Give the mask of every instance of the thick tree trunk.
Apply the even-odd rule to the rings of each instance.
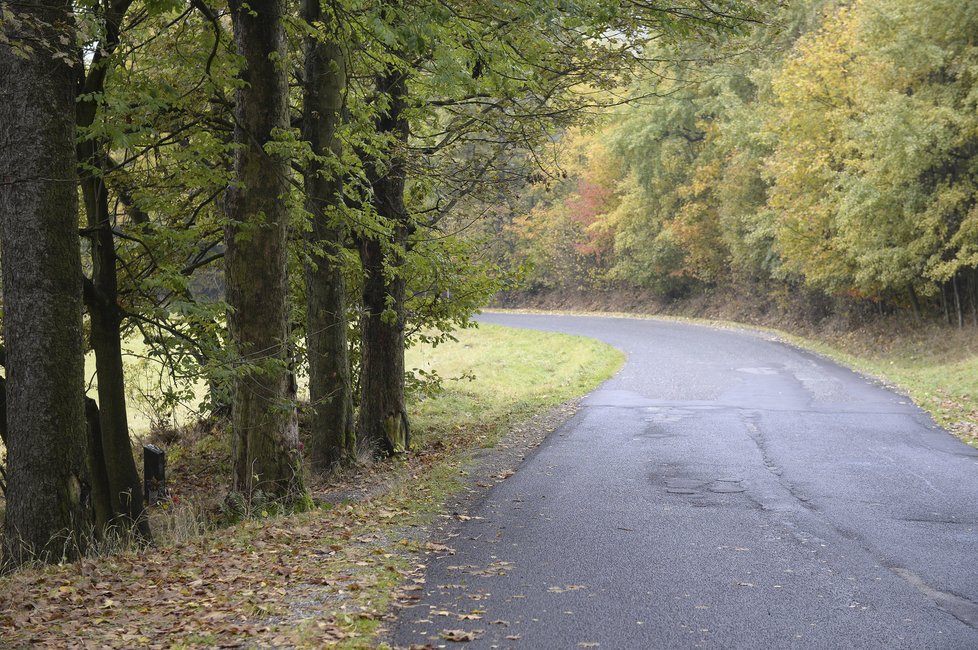
[[[386,221],[392,233],[389,241],[383,242],[378,239],[364,239],[359,247],[364,276],[362,328],[361,393],[358,433],[380,453],[388,455],[407,450],[410,444],[410,432],[405,403],[404,384],[405,281],[401,269],[409,235],[410,222],[404,199],[406,176],[404,149],[408,143],[409,126],[405,116],[407,85],[403,72],[391,69],[377,80],[378,95],[388,97],[389,108],[377,121],[377,133],[393,135],[393,149],[380,172],[375,164],[368,165],[376,212]]]
[[[4,309],[3,326],[7,359],[8,488],[5,521],[5,561],[14,565],[30,560],[57,561],[83,554],[92,522],[89,471],[86,460],[80,251],[79,247],[75,131],[76,73],[61,50],[73,47],[75,36],[70,2],[49,0],[12,7],[21,17],[19,30],[7,27],[5,36],[16,42],[22,39],[34,48],[26,59],[16,55],[8,44],[0,48],[0,96],[0,232]]]
[[[404,382],[404,336],[405,316],[404,312],[405,282],[401,277],[387,278],[384,266],[392,261],[384,252],[382,244],[375,240],[365,240],[361,247],[361,258],[364,269],[364,278],[361,351],[361,397],[358,424],[359,434],[378,454],[389,455],[406,451],[410,444],[410,432],[405,403]]]
[[[305,270],[307,302],[307,344],[309,360],[309,391],[313,414],[311,422],[311,460],[315,471],[323,472],[354,459],[356,447],[347,333],[346,290],[341,258],[344,236],[339,220],[343,186],[339,165],[342,146],[337,132],[342,120],[346,82],[344,53],[338,44],[307,35],[305,47],[303,138],[310,143],[313,153],[321,158],[309,162],[304,177],[306,198],[305,206],[312,222],[306,236],[308,261]],[[304,19],[312,25],[323,20],[320,0],[304,0]]]
[[[287,357],[288,323],[286,264],[287,260],[289,161],[284,157],[267,154],[263,147],[274,139],[273,131],[289,127],[286,38],[283,23],[284,3],[280,0],[234,0],[231,4],[234,35],[238,53],[244,61],[243,80],[247,83],[237,91],[235,114],[235,182],[226,195],[227,216],[225,270],[231,341],[241,356],[242,367],[236,375],[232,408],[232,435],[233,489],[249,498],[258,491],[280,500],[291,501],[304,495],[296,413]]]

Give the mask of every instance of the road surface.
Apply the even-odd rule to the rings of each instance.
[[[403,611],[395,633],[395,643],[474,648],[978,648],[978,451],[956,440],[903,397],[822,358],[755,334],[669,322],[617,318],[486,314],[484,322],[586,335],[608,342],[628,353],[624,370],[586,398],[580,411],[547,439],[516,473],[491,490],[447,543],[456,551],[431,560],[421,604]],[[445,639],[451,635],[477,638],[462,645]]]

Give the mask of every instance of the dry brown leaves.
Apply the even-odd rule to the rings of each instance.
[[[396,583],[411,573],[400,568],[398,559],[383,550],[381,535],[356,537],[355,531],[366,528],[364,509],[351,507],[262,523],[250,522],[225,532],[225,538],[99,559],[86,559],[78,563],[16,573],[0,581],[0,636],[7,646],[18,648],[227,647],[270,645],[323,647],[355,635],[357,619],[380,619],[385,603],[375,608],[370,590],[378,582],[376,569],[389,572]]]

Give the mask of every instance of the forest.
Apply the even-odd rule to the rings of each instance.
[[[978,51],[973,35],[978,22],[978,9],[970,3],[861,0],[850,2],[789,2],[747,35],[715,42],[687,41],[677,55],[662,51],[661,61],[635,79],[621,105],[591,128],[566,130],[564,146],[548,180],[528,186],[521,198],[496,207],[497,256],[504,268],[525,272],[522,294],[637,287],[668,300],[728,292],[757,303],[800,294],[816,319],[843,305],[859,305],[870,313],[905,313],[911,318],[939,318],[957,327],[978,326],[978,215],[975,192],[978,167]]]

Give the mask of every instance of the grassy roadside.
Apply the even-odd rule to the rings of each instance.
[[[76,563],[20,571],[0,579],[0,646],[15,648],[108,648],[321,647],[376,648],[394,602],[420,587],[426,553],[446,552],[448,547],[427,540],[426,527],[444,516],[444,499],[462,488],[472,452],[495,443],[517,424],[589,391],[620,368],[624,356],[611,348],[586,338],[485,326],[458,334],[459,342],[410,351],[408,365],[439,373],[446,389],[434,397],[418,398],[411,409],[419,448],[405,458],[366,466],[325,495],[330,504],[312,512],[247,521],[229,528],[197,532],[156,548],[113,554]],[[171,506],[173,515],[195,520],[193,499],[189,496]],[[368,495],[344,500],[338,493]]]
[[[712,326],[765,332],[793,345],[822,355],[880,381],[911,398],[916,404],[930,413],[937,423],[971,446],[978,447],[978,335],[973,328],[956,329],[937,323],[894,322],[889,326],[877,323],[851,331],[823,331],[809,330],[793,333],[773,328],[727,321],[634,313],[615,312],[526,310],[497,310],[512,313],[569,313],[616,317],[667,320]]]

